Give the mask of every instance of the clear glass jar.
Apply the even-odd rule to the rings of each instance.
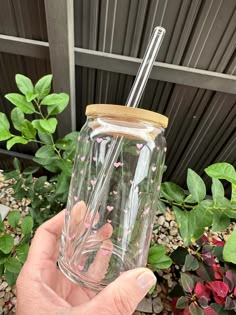
[[[87,120],[81,131],[78,141],[78,148],[71,181],[59,256],[59,266],[65,275],[73,281],[98,292],[119,276],[123,272],[138,267],[145,266],[151,238],[154,219],[156,211],[163,171],[166,148],[166,142],[164,136],[164,130],[167,126],[168,120],[165,116],[145,110],[116,105],[99,105],[88,105],[86,109]]]

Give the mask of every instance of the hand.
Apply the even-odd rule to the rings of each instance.
[[[73,283],[63,275],[61,271],[56,267],[56,263],[58,255],[61,233],[64,221],[64,211],[56,216],[39,227],[32,242],[27,260],[17,280],[17,306],[16,311],[17,315],[45,315],[49,314],[56,315],[90,315],[94,314],[99,315],[131,315],[134,311],[137,305],[143,298],[156,281],[155,277],[151,271],[145,268],[141,268],[128,271],[124,273],[117,279],[98,294],[77,285]]]

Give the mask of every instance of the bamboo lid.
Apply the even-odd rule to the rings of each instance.
[[[121,118],[126,120],[129,121],[136,119],[151,122],[157,124],[162,127],[167,128],[168,124],[168,119],[166,116],[147,110],[138,108],[134,108],[120,105],[104,104],[91,104],[86,107],[86,116],[103,116]]]

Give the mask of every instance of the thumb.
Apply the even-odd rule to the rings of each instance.
[[[153,273],[149,269],[143,268],[138,268],[124,273],[117,279],[109,285],[92,300],[87,306],[89,306],[89,310],[88,314],[119,315],[131,315],[135,310],[138,304],[144,297],[148,292],[152,286],[156,283],[156,279]]]

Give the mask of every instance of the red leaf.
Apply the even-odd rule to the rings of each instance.
[[[224,246],[225,245],[225,241],[222,241],[221,239],[214,237],[212,237],[212,243],[217,246]]]
[[[225,277],[229,280],[234,284],[235,287],[236,285],[236,273],[231,270],[227,270],[225,274]]]
[[[208,287],[210,287],[214,295],[216,294],[218,297],[222,297],[222,298],[226,297],[226,296],[228,293],[229,289],[226,283],[225,283],[221,281],[212,281],[207,284]]]
[[[223,278],[222,270],[221,269],[220,265],[214,263],[212,266],[214,273],[214,275],[215,279],[220,280],[224,279]]]
[[[215,264],[215,260],[214,255],[210,252],[205,250],[202,252],[202,256],[201,254],[203,261],[209,266],[213,266],[211,265]]]
[[[198,282],[195,287],[194,291],[198,299],[199,298],[203,296],[207,298],[209,300],[210,298],[211,290],[200,282]]]
[[[209,306],[205,309],[204,310],[205,315],[217,315],[216,311],[210,307]]]
[[[186,307],[184,310],[184,311],[183,315],[191,315],[189,308],[190,307]]]

